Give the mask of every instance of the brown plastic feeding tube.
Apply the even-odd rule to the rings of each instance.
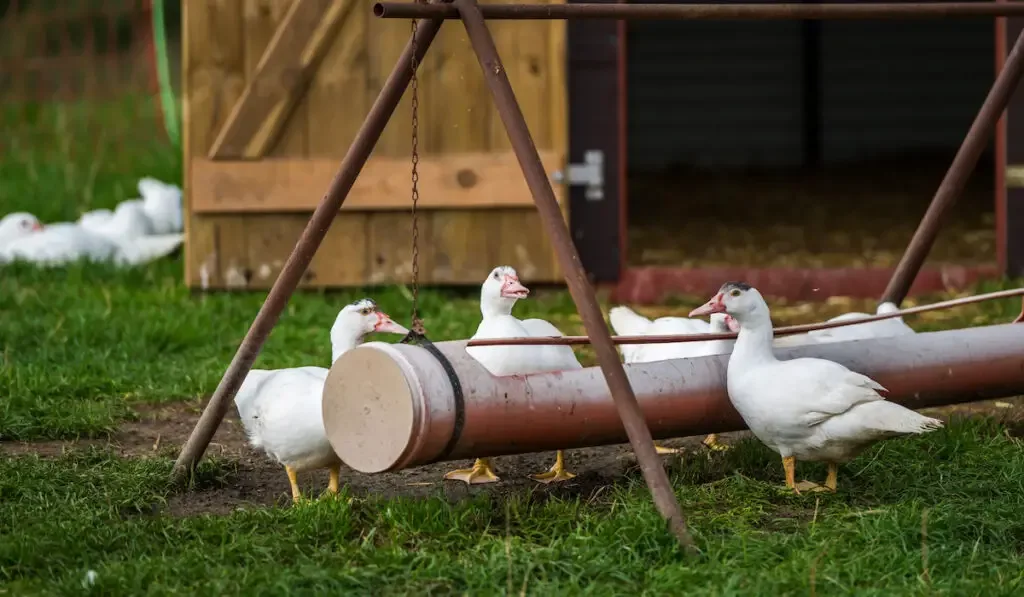
[[[465,340],[435,344],[450,363],[463,392],[460,401],[441,362],[422,347],[371,342],[343,355],[331,368],[323,392],[323,413],[327,435],[336,453],[350,467],[365,474],[393,471],[439,461],[624,443],[627,438],[607,386],[598,368],[524,376],[494,377],[465,352]],[[1000,325],[885,338],[775,349],[781,359],[810,355],[837,361],[878,381],[889,390],[889,399],[914,409],[1024,394],[1024,331],[1019,324]],[[728,400],[725,384],[728,355],[626,365],[626,372],[654,438],[659,439],[745,429],[745,425]],[[464,409],[461,426],[456,425],[459,407]]]

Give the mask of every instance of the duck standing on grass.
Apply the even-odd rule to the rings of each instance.
[[[322,412],[322,391],[329,369],[314,366],[272,370],[251,370],[234,399],[251,447],[262,449],[285,467],[290,482],[293,501],[298,501],[301,495],[297,482],[297,472],[327,468],[330,472],[329,491],[336,494],[339,488],[340,461],[326,436]],[[407,334],[408,330],[395,322],[370,299],[362,299],[342,308],[331,329],[332,364],[343,354],[359,345],[368,333],[383,333]]]
[[[728,313],[739,325],[739,333],[729,360],[727,372],[727,387],[730,400],[755,436],[782,457],[787,487],[799,494],[802,489],[836,491],[838,464],[849,461],[874,442],[891,437],[928,432],[942,427],[943,423],[886,400],[877,392],[886,390],[880,384],[835,362],[818,358],[799,358],[783,361],[776,358],[772,349],[773,331],[769,308],[757,290],[742,282],[727,282],[707,303],[691,312],[689,316]],[[824,462],[828,464],[828,476],[824,487],[806,481],[795,484],[795,460]]]
[[[516,270],[509,266],[499,266],[489,273],[481,288],[481,307],[482,319],[472,339],[542,336],[560,336],[564,334],[549,322],[539,319],[520,320],[511,315],[511,311],[517,300],[528,297],[529,290],[520,283]],[[493,376],[505,376],[577,369],[582,368],[570,346],[537,346],[510,345],[506,346],[468,347],[466,352],[483,365]],[[492,472],[489,458],[477,458],[472,468],[454,470],[447,473],[445,479],[462,481],[468,484],[492,483],[501,480]],[[576,475],[564,469],[564,451],[558,450],[554,466],[547,472],[530,476],[535,480],[548,483],[571,479]]]

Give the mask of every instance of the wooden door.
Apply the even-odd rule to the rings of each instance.
[[[184,7],[186,102],[186,196],[190,213],[188,281],[201,286],[267,287],[271,284],[336,171],[350,143],[410,36],[410,21],[375,19],[366,0],[186,0]],[[511,263],[526,281],[559,282],[563,278],[461,22],[448,21],[419,67],[420,280],[426,283],[478,284],[496,264]],[[411,275],[411,91],[407,91],[308,271],[305,286],[343,286],[408,282]],[[554,183],[566,160],[568,132],[566,102],[564,21],[498,21],[488,23],[543,161]],[[568,213],[566,186],[555,183],[556,197]]]

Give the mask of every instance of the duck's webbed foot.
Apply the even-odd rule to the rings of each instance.
[[[726,445],[719,442],[717,434],[712,433],[707,435],[702,442],[705,446],[711,450],[716,451],[725,451],[730,449],[730,447]]]
[[[468,469],[459,469],[448,472],[444,476],[445,479],[462,481],[469,485],[476,484],[482,484],[498,482],[500,478],[494,474],[490,466],[489,459],[476,459],[472,468]]]
[[[535,475],[531,475],[532,479],[546,484],[561,481],[570,480],[577,475],[566,470],[564,466],[564,461],[563,450],[558,450],[556,456],[556,461],[549,471]]]
[[[655,449],[657,454],[662,455],[674,454],[681,453],[681,450],[674,448],[659,445],[655,443]]]

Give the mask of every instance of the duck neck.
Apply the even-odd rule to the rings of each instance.
[[[740,330],[732,352],[732,357],[748,364],[755,363],[765,363],[777,361],[772,348],[773,330],[770,318],[767,313],[758,312],[737,320],[740,324]]]
[[[361,330],[356,329],[352,329],[346,326],[337,326],[331,330],[332,354],[332,364],[346,352],[355,348],[362,342],[363,334]]]
[[[481,313],[484,318],[506,316],[510,316],[514,305],[517,299],[512,299],[501,297],[487,297],[481,299]]]

